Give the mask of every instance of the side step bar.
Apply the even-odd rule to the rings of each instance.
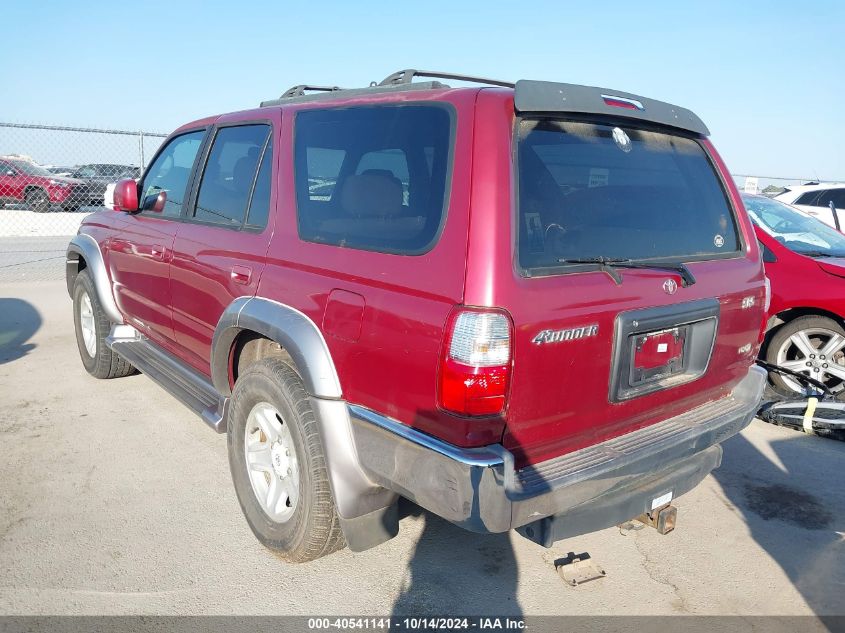
[[[125,359],[197,414],[213,429],[220,434],[226,431],[226,416],[229,399],[219,395],[207,378],[147,339],[130,325],[115,325],[106,340],[108,347]]]

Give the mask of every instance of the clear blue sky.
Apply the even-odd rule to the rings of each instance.
[[[373,1],[159,2],[82,2],[6,2],[0,12],[4,62],[0,67],[0,121],[145,129],[164,132],[200,116],[251,107],[299,82],[361,86],[404,67],[444,70],[509,79],[532,78],[598,85],[670,101],[694,109],[709,125],[715,142],[734,173],[845,179],[845,2],[546,2]]]

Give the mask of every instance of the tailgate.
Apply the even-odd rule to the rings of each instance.
[[[717,170],[718,159],[700,137],[609,124],[533,117],[517,121],[517,273],[507,307],[514,319],[513,369],[504,442],[521,463],[535,463],[656,423],[726,395],[747,373],[757,351],[764,299],[762,268],[747,217]],[[694,283],[683,284],[682,276],[671,269],[681,263],[693,273]],[[596,258],[618,264],[596,265]]]

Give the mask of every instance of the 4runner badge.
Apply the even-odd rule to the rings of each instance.
[[[598,329],[598,325],[593,325],[557,330],[545,330],[541,331],[532,339],[532,343],[539,345],[550,343],[555,343],[589,337],[596,336]]]

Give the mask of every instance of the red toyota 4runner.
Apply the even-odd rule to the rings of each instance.
[[[184,125],[167,139],[139,181],[121,180],[114,189],[115,210],[89,215],[68,248],[67,275],[82,363],[97,378],[124,376],[137,368],[170,392],[218,432],[227,432],[230,467],[240,504],[256,537],[290,561],[313,560],[345,545],[360,552],[398,533],[397,500],[400,495],[468,530],[490,533],[515,529],[542,545],[645,515],[656,522],[668,517],[672,499],[690,490],[721,462],[720,443],[746,426],[756,411],[766,376],[755,366],[768,298],[758,242],[731,178],[709,140],[706,126],[689,110],[617,91],[533,80],[508,83],[407,70],[363,90],[294,88],[257,109],[211,117]],[[454,88],[436,81],[414,82],[417,76],[493,85]]]

